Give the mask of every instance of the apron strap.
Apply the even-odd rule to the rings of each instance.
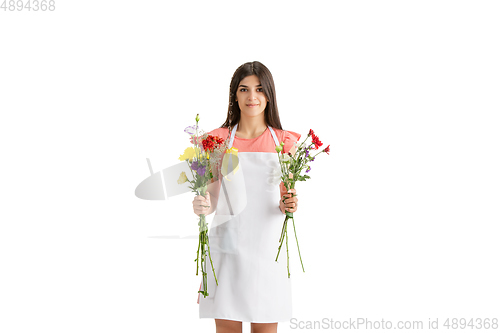
[[[231,135],[229,143],[229,149],[231,149],[232,148],[235,135],[238,124],[236,124],[233,129]]]
[[[268,127],[273,137],[274,141],[277,147],[280,144],[278,140],[274,130],[268,125]]]
[[[236,124],[232,130],[232,131],[229,143],[229,149],[232,148],[236,131],[238,126],[238,124]],[[269,125],[267,126],[270,131],[276,146],[277,146],[280,144],[278,140],[274,130]]]

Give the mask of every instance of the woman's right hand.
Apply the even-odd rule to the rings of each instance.
[[[195,196],[194,200],[193,201],[193,209],[195,214],[199,216],[201,214],[207,215],[210,211],[211,202],[209,193],[207,190],[205,197],[204,197],[200,195]]]

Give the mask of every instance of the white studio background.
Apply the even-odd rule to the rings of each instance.
[[[167,332],[216,331],[213,319],[198,319],[197,291],[202,277],[195,275],[196,239],[168,239],[190,228],[196,234],[197,218],[192,211],[193,194],[186,194],[164,201],[148,201],[135,198],[135,187],[150,174],[146,158],[150,158],[154,172],[174,164],[189,142],[184,130],[199,112],[201,127],[207,131],[220,127],[226,118],[229,83],[236,68],[247,61],[261,60],[274,74],[282,127],[305,135],[312,128],[331,149],[330,155],[321,154],[311,166],[310,180],[297,186],[301,206],[295,215],[299,242],[306,272],[302,272],[293,237],[289,245],[295,322],[365,318],[372,321],[421,320],[455,318],[499,318],[500,303],[498,256],[500,165],[499,149],[500,5],[495,1],[224,1],[56,1],[56,10],[43,12],[0,10],[0,136],[2,144],[0,258],[0,332]],[[279,323],[279,332],[300,331],[288,323]]]

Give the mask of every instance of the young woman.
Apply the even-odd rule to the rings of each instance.
[[[283,183],[276,182],[276,175],[280,169],[275,147],[283,140],[285,152],[295,153],[295,145],[301,134],[282,130],[278,112],[274,82],[270,71],[259,61],[244,63],[235,72],[231,80],[228,112],[226,121],[221,127],[208,133],[229,139],[229,146],[237,149],[238,168],[230,182],[223,178],[209,185],[206,197],[196,196],[193,202],[194,213],[207,215],[216,211],[209,234],[209,239],[212,261],[217,276],[218,286],[210,268],[208,271],[208,297],[198,294],[200,318],[215,318],[217,333],[242,332],[242,322],[251,322],[252,333],[276,333],[279,321],[288,321],[292,318],[291,295],[291,284],[287,274],[286,253],[282,250],[276,263],[276,258],[285,211],[296,212],[298,201],[295,188],[287,193]]]

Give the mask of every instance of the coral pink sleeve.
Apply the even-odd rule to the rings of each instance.
[[[208,133],[210,135],[221,137],[225,141],[228,135],[228,128],[218,128],[206,133]]]
[[[292,147],[295,142],[300,143],[298,142],[301,136],[301,134],[291,131],[284,131],[284,153],[288,153]]]

